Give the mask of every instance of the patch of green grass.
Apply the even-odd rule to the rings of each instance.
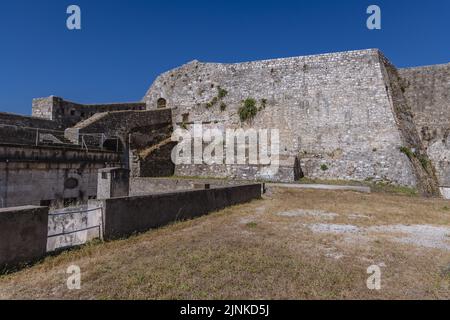
[[[240,119],[243,122],[252,119],[257,115],[258,111],[256,100],[251,98],[247,98],[249,99],[244,100],[243,105],[238,111]]]
[[[326,180],[318,179],[302,178],[296,183],[305,184],[316,184],[335,185],[358,186],[365,186],[371,188],[372,192],[383,193],[390,193],[411,196],[419,196],[418,190],[413,188],[402,186],[398,186],[388,182],[376,182],[369,179],[365,181],[347,180]]]
[[[322,164],[320,168],[321,168],[322,171],[328,171],[329,169],[329,168],[326,164]]]
[[[418,196],[419,194],[417,189],[409,187],[403,186],[399,186],[388,183],[382,182],[378,182],[370,185],[372,191],[377,192],[400,194],[410,196]]]
[[[255,222],[250,222],[245,225],[249,228],[256,228],[257,227],[257,223]]]

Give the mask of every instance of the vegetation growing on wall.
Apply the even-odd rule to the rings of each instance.
[[[406,147],[400,147],[400,151],[406,155],[409,159],[412,159],[414,157],[414,153],[413,152],[410,148]]]
[[[226,105],[221,101],[228,95],[228,91],[224,89],[219,86],[218,88],[217,86],[217,96],[214,97],[210,102],[206,103],[205,107],[208,109],[212,108],[214,106],[220,102],[222,102],[220,105],[221,111],[223,111],[226,109]],[[211,86],[214,87],[214,85]],[[225,108],[222,107],[225,106]]]
[[[256,115],[258,111],[256,99],[249,98],[243,101],[243,105],[238,111],[239,116],[241,121],[244,122],[253,119]]]
[[[218,87],[218,98],[221,99],[225,98],[228,94],[228,91],[220,87]]]
[[[415,159],[414,158],[418,159],[423,168],[426,172],[430,173],[430,169],[431,165],[429,159],[424,155],[422,155],[417,152],[412,152],[414,151],[407,147],[401,147],[400,150],[403,153],[411,160]]]
[[[265,109],[267,105],[267,99],[261,99],[259,102],[259,106],[258,108],[258,103],[255,99],[251,98],[249,98],[243,101],[243,105],[238,111],[241,121],[244,122],[251,119],[255,117],[259,111],[261,111]]]

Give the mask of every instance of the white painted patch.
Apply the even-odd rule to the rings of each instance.
[[[331,213],[319,210],[305,210],[300,209],[296,210],[293,210],[285,212],[278,213],[277,215],[284,217],[316,217],[326,219],[333,219],[339,216],[337,213]]]
[[[408,226],[404,225],[398,225],[376,226],[365,228],[349,225],[327,224],[311,224],[306,226],[312,231],[316,233],[338,234],[347,235],[354,235],[357,237],[346,237],[346,239],[355,242],[368,240],[369,233],[383,233],[392,233],[391,240],[396,242],[415,245],[415,246],[450,251],[450,227],[443,226],[417,225]]]
[[[360,232],[360,228],[356,226],[350,225],[326,224],[312,224],[308,226],[310,230],[316,233],[324,233],[341,234],[356,233]]]
[[[348,218],[353,220],[362,219],[370,219],[370,217],[366,215],[358,214],[351,214],[347,216],[349,217]]]
[[[440,189],[441,193],[445,200],[446,199],[450,199],[450,188],[448,187],[441,187]]]
[[[381,232],[402,233],[404,236],[395,237],[395,241],[399,242],[423,247],[439,249],[450,250],[450,227],[441,227],[426,225],[414,225],[410,226],[400,225],[392,225],[390,226],[378,226],[369,228],[370,231]]]

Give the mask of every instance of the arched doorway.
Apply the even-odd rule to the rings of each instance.
[[[158,99],[157,103],[157,107],[158,109],[162,109],[167,107],[167,103],[166,99],[162,98]]]

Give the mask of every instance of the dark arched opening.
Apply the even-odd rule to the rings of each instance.
[[[158,109],[162,109],[167,107],[167,103],[166,99],[162,98],[158,99],[157,103],[157,107]]]
[[[105,140],[102,147],[105,150],[116,152],[123,152],[124,149],[123,146],[122,142],[118,138],[116,139],[109,139]]]
[[[301,163],[299,158],[297,157],[295,158],[294,169],[294,177],[295,181],[298,181],[304,178],[304,173],[301,167]]]

